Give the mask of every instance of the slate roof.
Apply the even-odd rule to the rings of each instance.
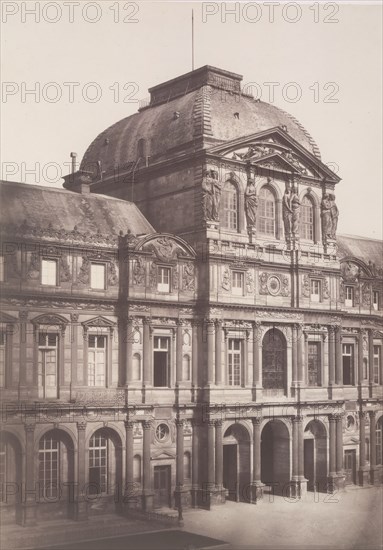
[[[46,228],[50,226],[58,230],[72,231],[76,225],[78,232],[93,234],[100,233],[104,235],[118,235],[121,230],[125,235],[129,230],[136,235],[153,233],[154,229],[146,219],[135,204],[127,201],[92,193],[82,194],[55,188],[12,182],[1,181],[0,186],[1,224],[5,226],[20,226],[25,222],[29,228]]]
[[[354,257],[364,261],[367,265],[370,261],[378,267],[383,267],[383,241],[364,237],[349,235],[338,235],[337,237],[338,255],[340,259],[347,257]]]
[[[275,106],[237,92],[242,77],[210,66],[206,66],[150,89],[152,96],[151,104],[138,112],[116,123],[98,135],[86,151],[80,167],[83,170],[94,172],[97,162],[101,162],[103,172],[108,172],[138,158],[137,144],[140,139],[145,139],[151,161],[174,157],[197,148],[205,148],[276,127],[285,126],[289,135],[310,152],[320,158],[319,150],[313,139],[300,123],[292,116]],[[158,89],[161,93],[161,101],[155,96]]]

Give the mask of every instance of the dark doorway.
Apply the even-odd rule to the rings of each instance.
[[[237,489],[238,485],[237,474],[237,444],[229,444],[223,446],[223,484],[225,489],[228,489],[227,499],[237,501],[238,499]]]
[[[261,481],[266,485],[272,484],[276,493],[282,491],[286,484],[290,482],[290,438],[288,430],[285,424],[278,420],[268,422],[262,430],[261,439]]]
[[[356,484],[356,450],[345,450],[344,457],[345,484]]]
[[[154,466],[154,506],[158,508],[161,507],[171,507],[170,493],[171,466]]]

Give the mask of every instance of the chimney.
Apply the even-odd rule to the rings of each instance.
[[[72,166],[72,173],[73,175],[76,171],[76,163],[77,153],[75,152],[71,152],[70,154]]]

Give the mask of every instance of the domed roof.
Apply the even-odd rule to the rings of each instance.
[[[131,164],[150,156],[150,163],[164,159],[175,158],[179,155],[277,127],[282,127],[290,136],[311,153],[320,158],[319,149],[307,131],[294,117],[273,105],[257,100],[243,93],[240,88],[242,76],[209,66],[206,66],[154,87],[150,89],[151,102],[137,113],[116,123],[104,131],[91,143],[84,156],[80,169],[95,172],[97,167],[105,173],[117,169],[121,170]]]

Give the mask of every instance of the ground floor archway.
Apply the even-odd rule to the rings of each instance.
[[[225,431],[223,439],[223,485],[227,492],[227,499],[239,502],[249,502],[250,498],[250,482],[251,478],[250,467],[250,439],[249,434],[245,427],[239,424],[233,424]]]
[[[304,432],[304,476],[307,480],[307,489],[327,492],[327,435],[324,425],[319,420],[312,420],[307,425]]]
[[[273,486],[273,490],[277,493],[283,491],[283,487],[290,482],[290,435],[287,427],[281,420],[274,420],[268,422],[264,427],[261,434],[261,481],[267,486]]]

